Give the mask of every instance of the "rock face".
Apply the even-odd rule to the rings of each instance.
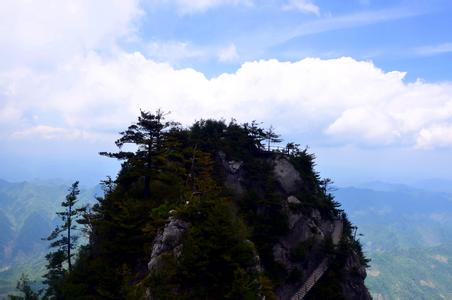
[[[152,272],[160,267],[161,263],[161,258],[163,254],[170,252],[176,257],[180,255],[182,248],[182,239],[183,235],[190,225],[186,222],[171,216],[169,217],[169,221],[165,226],[157,235],[154,241],[150,260],[148,264],[148,270]]]
[[[290,232],[278,239],[273,248],[273,255],[276,262],[283,266],[285,270],[289,273],[296,271],[300,273],[300,278],[293,282],[286,282],[279,285],[275,292],[279,299],[290,299],[297,291],[302,284],[317,267],[325,257],[322,253],[322,243],[326,237],[330,237],[334,230],[334,222],[330,220],[325,220],[321,218],[318,210],[314,210],[309,214],[304,214],[301,212],[297,212],[287,207],[288,220]],[[299,259],[294,259],[294,255],[299,247],[303,247],[303,257]]]
[[[299,173],[289,161],[283,156],[278,156],[274,161],[274,173],[276,178],[279,182],[281,186],[286,193],[293,193],[298,190],[299,186],[303,183]]]
[[[227,188],[237,195],[243,195],[245,191],[242,183],[244,176],[244,172],[242,169],[243,162],[231,160],[227,161],[225,152],[220,151],[218,154],[218,158],[223,168],[225,177],[225,181],[224,183]]]
[[[278,238],[271,249],[274,260],[289,276],[275,287],[274,293],[278,299],[290,299],[324,260],[330,261],[335,257],[328,257],[325,248],[328,243],[337,245],[342,236],[342,229],[343,223],[338,216],[327,216],[314,206],[305,205],[304,195],[306,191],[303,187],[303,178],[285,155],[279,154],[270,158],[266,157],[261,159],[273,166],[272,173],[277,185],[277,195],[283,199],[282,212],[287,218],[288,232]],[[151,272],[159,268],[162,255],[168,253],[178,257],[182,250],[182,237],[189,227],[189,223],[170,217],[168,222],[155,239],[150,260],[148,267]],[[358,254],[351,249],[341,272],[340,285],[344,299],[372,299],[364,283],[366,272],[365,268],[361,263]],[[220,151],[217,155],[217,162],[222,167],[224,186],[239,199],[247,193],[247,189],[251,188],[259,192],[259,188],[248,178],[242,161],[228,160],[226,154]],[[256,267],[247,271],[251,272],[261,272],[264,268],[260,265],[258,252],[255,256]],[[340,223],[340,236],[336,236],[337,230]],[[147,299],[153,299],[149,295]]]
[[[358,255],[354,253],[348,257],[343,271],[343,275],[344,279],[341,284],[345,299],[367,300],[372,298],[368,290],[364,284],[364,281],[367,275],[366,270],[360,263]]]
[[[290,299],[319,265],[326,257],[323,248],[327,238],[337,244],[341,237],[337,236],[337,228],[342,232],[342,222],[329,218],[323,217],[319,210],[314,208],[308,211],[301,210],[302,202],[296,195],[303,194],[303,181],[299,173],[287,158],[282,155],[273,159],[273,172],[286,200],[283,204],[285,213],[287,216],[289,231],[286,235],[280,237],[273,247],[273,257],[289,274],[298,274],[298,279],[285,281],[276,288],[275,293],[279,299]],[[345,299],[371,299],[370,294],[364,284],[366,273],[365,268],[361,265],[358,255],[353,252],[347,259],[343,272],[344,276],[340,284]],[[301,253],[298,259],[293,257],[300,247],[304,248]]]

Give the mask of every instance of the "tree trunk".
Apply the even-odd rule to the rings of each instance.
[[[69,273],[70,273],[72,268],[71,259],[71,221],[72,221],[71,217],[72,205],[69,205],[68,225],[67,238],[68,239],[67,244],[67,249],[68,267]]]
[[[153,142],[154,139],[151,137],[148,145],[147,160],[147,165],[145,162],[145,172],[149,172],[150,173],[152,169],[152,154],[151,154]],[[144,193],[144,199],[149,198],[150,194],[150,185],[151,177],[149,174],[145,174],[144,179],[144,190],[143,195]]]

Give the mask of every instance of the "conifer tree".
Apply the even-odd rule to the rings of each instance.
[[[65,200],[61,204],[63,210],[57,213],[58,217],[62,220],[63,224],[55,228],[52,232],[45,240],[51,241],[49,248],[56,249],[45,256],[48,262],[47,266],[47,272],[44,276],[45,278],[44,283],[48,286],[44,297],[49,297],[53,296],[57,299],[61,299],[61,285],[66,275],[72,271],[72,258],[74,255],[73,251],[76,247],[78,238],[78,235],[73,232],[77,230],[77,222],[82,213],[86,210],[84,207],[80,208],[76,208],[77,198],[80,192],[78,185],[80,184],[77,180],[69,189]]]
[[[22,273],[20,278],[18,282],[17,281],[16,289],[21,292],[23,296],[12,295],[8,295],[8,299],[11,300],[38,300],[39,298],[39,294],[34,291],[31,287],[31,282],[27,274]]]
[[[271,150],[271,143],[279,143],[283,140],[281,138],[280,140],[280,135],[277,134],[272,126],[270,126],[269,129],[264,132],[265,137],[267,141],[268,152],[269,151]]]
[[[265,131],[260,127],[260,123],[259,123],[254,120],[250,124],[246,123],[243,125],[245,132],[246,130],[254,143],[256,148],[262,150],[266,149],[262,142],[267,139],[267,135]]]
[[[107,152],[100,152],[100,155],[115,158],[126,161],[126,163],[140,175],[144,175],[144,198],[149,197],[150,191],[150,185],[152,172],[159,166],[158,157],[162,152],[165,139],[165,132],[171,128],[176,126],[177,124],[173,122],[165,122],[165,115],[161,110],[157,110],[155,114],[148,112],[142,111],[138,118],[138,122],[128,127],[126,131],[120,132],[121,136],[115,143],[120,150],[126,144],[134,144],[137,148],[136,152],[124,151],[120,151],[115,153]]]

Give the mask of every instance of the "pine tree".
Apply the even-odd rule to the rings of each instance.
[[[281,138],[280,140],[280,135],[277,134],[272,126],[270,126],[269,129],[264,132],[265,138],[267,140],[267,144],[268,150],[269,152],[271,149],[271,143],[279,143],[283,140]]]
[[[56,251],[50,252],[46,255],[47,262],[47,272],[44,276],[45,278],[44,283],[48,286],[46,290],[45,297],[49,297],[53,296],[57,299],[62,299],[61,286],[66,275],[72,271],[72,258],[74,255],[74,251],[77,245],[78,235],[73,232],[77,230],[77,222],[81,215],[85,211],[85,207],[77,208],[76,205],[78,200],[77,198],[80,192],[78,185],[80,184],[77,180],[69,189],[65,200],[61,204],[63,210],[57,213],[58,217],[62,220],[63,224],[55,228],[52,232],[45,240],[51,241],[50,247]]]
[[[8,299],[11,300],[38,300],[39,298],[39,294],[34,291],[31,287],[31,282],[27,274],[22,273],[20,278],[18,282],[17,281],[16,289],[21,292],[22,296],[12,295],[8,295]]]
[[[159,162],[158,157],[162,152],[165,139],[165,133],[170,129],[176,126],[178,123],[170,122],[165,122],[165,115],[161,110],[157,110],[155,114],[149,112],[141,111],[141,114],[138,118],[138,122],[128,127],[126,131],[120,132],[121,136],[115,143],[120,150],[126,144],[134,144],[138,148],[135,152],[125,151],[120,151],[115,153],[107,152],[100,152],[100,155],[115,158],[126,161],[126,165],[123,166],[129,165],[129,168],[134,170],[135,174],[144,175],[144,197],[147,198],[150,194],[150,185],[152,172],[158,168]]]
[[[257,149],[264,150],[265,146],[261,143],[265,140],[266,140],[267,136],[266,132],[260,127],[260,123],[259,123],[254,120],[250,123],[252,124],[245,123],[243,126],[244,130],[249,133],[248,134],[251,138],[254,143],[254,144]]]

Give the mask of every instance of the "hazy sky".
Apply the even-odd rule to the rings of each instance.
[[[275,126],[285,139],[307,145],[318,155],[318,168],[321,174],[343,184],[372,180],[411,181],[433,177],[452,178],[452,7],[451,0],[333,0],[66,0],[1,0],[0,8],[0,179],[25,180],[33,178],[54,178],[79,179],[90,184],[116,172],[118,164],[96,155],[98,151],[112,150],[118,132],[136,120],[139,109],[172,111],[170,117],[188,124],[199,118],[235,118],[241,122],[256,120]]]

